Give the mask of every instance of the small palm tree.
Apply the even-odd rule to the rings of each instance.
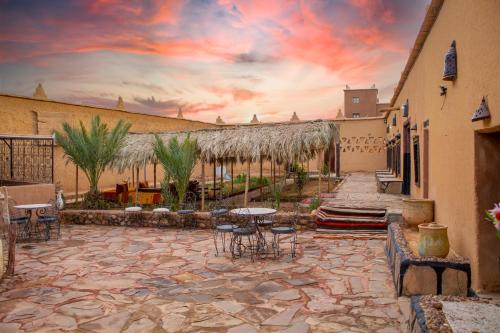
[[[97,208],[99,197],[98,184],[100,177],[116,156],[120,148],[123,146],[125,137],[132,125],[120,120],[110,132],[106,124],[102,123],[99,116],[94,116],[91,121],[91,127],[89,131],[85,128],[84,124],[80,120],[80,126],[73,127],[65,121],[63,124],[63,132],[55,131],[55,137],[58,144],[63,148],[66,159],[79,167],[85,174],[89,182],[90,188],[85,200],[88,208]]]
[[[174,180],[176,189],[178,196],[178,207],[180,207],[184,202],[189,184],[189,180],[196,164],[197,152],[197,145],[196,140],[191,140],[188,135],[186,139],[180,143],[176,136],[169,140],[167,147],[165,146],[161,138],[156,134],[156,141],[154,144],[154,150],[157,158],[163,166],[165,174],[167,174]]]

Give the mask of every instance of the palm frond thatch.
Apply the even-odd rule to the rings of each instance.
[[[332,121],[317,120],[319,121],[307,121],[295,123],[282,123],[251,125],[243,125],[231,127],[205,129],[192,131],[156,133],[166,145],[173,136],[183,141],[188,134],[196,141],[199,155],[204,161],[211,161],[215,159],[230,158],[241,162],[250,161],[254,162],[259,160],[261,156],[269,159],[273,158],[279,163],[297,161],[304,161],[314,158],[318,152],[328,147],[332,141],[339,142],[339,135],[337,127]],[[113,166],[122,171],[131,167],[140,167],[156,161],[154,150],[155,134],[128,134],[125,143],[113,162]]]

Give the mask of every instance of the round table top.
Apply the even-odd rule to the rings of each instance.
[[[231,214],[240,215],[241,215],[262,216],[275,214],[277,212],[275,209],[269,208],[263,208],[254,207],[250,208],[240,208],[234,209],[230,211]]]
[[[40,204],[25,204],[13,206],[16,208],[19,209],[39,209],[52,207],[52,205],[47,203],[44,203]]]

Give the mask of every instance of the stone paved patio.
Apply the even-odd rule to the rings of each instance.
[[[136,229],[120,227],[64,226],[62,240],[18,246],[16,276],[3,281],[0,287],[0,332],[34,331],[39,332],[232,332],[405,332],[406,328],[401,310],[402,303],[396,298],[384,253],[382,240],[334,240],[315,238],[313,232],[299,233],[298,259],[292,261],[287,257],[277,261],[269,258],[252,262],[245,258],[232,261],[228,255],[215,258],[210,231],[161,230],[148,228]]]
[[[377,182],[374,173],[364,172],[355,172],[346,175],[343,181],[334,192],[336,197],[332,198],[328,198],[324,199],[324,205],[341,206],[380,208],[387,209],[389,213],[400,214],[402,213],[402,203],[401,199],[406,197],[408,197],[400,194],[378,193],[377,188]]]

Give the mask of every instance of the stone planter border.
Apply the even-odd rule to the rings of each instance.
[[[473,295],[471,288],[471,273],[470,264],[467,259],[460,257],[452,259],[433,257],[421,257],[415,256],[409,247],[400,224],[393,223],[388,226],[388,234],[386,246],[386,253],[392,274],[398,296],[404,295],[407,296],[431,294],[441,294],[462,296]]]
[[[174,212],[161,214],[161,216],[150,211],[144,211],[136,213],[125,213],[124,210],[72,210],[61,210],[59,214],[62,224],[91,225],[126,226],[135,227],[181,227],[178,214]],[[308,213],[300,213],[297,228],[299,230],[315,230],[316,226],[315,215]],[[212,229],[210,218],[210,214],[207,212],[195,212],[195,219],[197,220],[199,229]],[[294,213],[277,212],[275,222],[278,226],[282,222],[293,217]]]

